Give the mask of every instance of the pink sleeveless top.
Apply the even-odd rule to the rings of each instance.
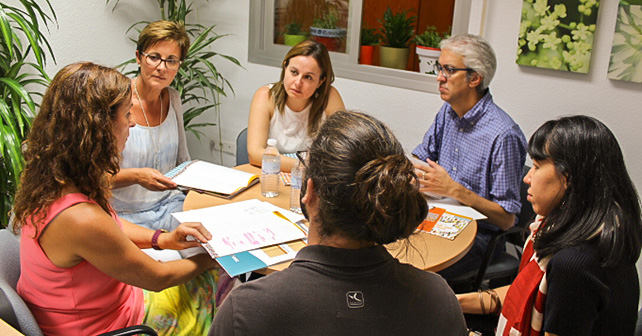
[[[144,307],[142,290],[118,281],[105,274],[85,260],[72,268],[59,268],[50,261],[39,244],[38,237],[34,240],[35,229],[29,223],[22,228],[20,248],[21,273],[17,286],[17,291],[26,302],[45,335],[93,335],[141,323],[144,313]],[[76,193],[65,195],[50,206],[45,220],[37,224],[39,228],[39,235],[44,229],[59,213],[74,205],[85,202],[96,203],[83,194]],[[112,211],[111,215],[121,228],[121,222]]]

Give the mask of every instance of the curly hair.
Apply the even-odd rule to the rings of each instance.
[[[48,207],[61,196],[63,188],[73,186],[94,201],[108,213],[111,209],[109,204],[110,190],[110,177],[119,171],[119,156],[116,139],[113,132],[113,122],[121,105],[131,100],[130,80],[114,69],[87,62],[68,65],[58,72],[44,95],[40,110],[33,123],[31,131],[25,143],[26,148],[24,155],[26,161],[14,207],[16,218],[15,228],[19,229],[28,223],[27,219],[33,223],[46,217]]]
[[[338,111],[326,120],[310,147],[305,179],[311,178],[319,198],[319,208],[318,213],[320,224],[319,234],[326,237],[336,234],[341,234],[357,240],[385,244],[410,236],[425,218],[428,212],[427,203],[420,191],[412,163],[404,154],[402,146],[393,134],[382,122],[368,115],[356,112]]]

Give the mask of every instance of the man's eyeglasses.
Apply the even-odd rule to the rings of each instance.
[[[148,54],[143,52],[139,52],[145,56],[145,60],[148,65],[156,67],[160,65],[162,63],[160,62],[165,62],[165,65],[167,69],[172,70],[178,70],[180,66],[182,63],[182,61],[175,59],[162,59],[159,55],[155,54]]]
[[[455,68],[448,66],[442,66],[439,62],[435,62],[434,69],[436,75],[438,76],[440,71],[442,73],[445,78],[450,78],[453,74],[454,72],[459,71],[465,71],[470,72],[475,70],[471,68]]]
[[[307,169],[307,164],[306,160],[308,152],[307,150],[303,151],[298,151],[296,152],[296,156],[304,167]]]

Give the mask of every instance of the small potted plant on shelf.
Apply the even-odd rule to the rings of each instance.
[[[376,28],[361,28],[360,45],[361,45],[360,49],[359,64],[373,65],[373,62],[372,62],[374,51],[375,46],[379,44],[382,36],[378,33]]]
[[[401,10],[394,15],[390,7],[388,7],[383,16],[383,20],[378,20],[382,25],[381,29],[383,36],[383,44],[380,49],[380,60],[381,66],[399,69],[406,69],[408,59],[409,51],[408,47],[413,36],[414,32],[414,24],[417,17],[408,15],[409,10]]]
[[[426,30],[421,34],[415,35],[414,39],[416,43],[416,50],[419,60],[419,73],[435,75],[434,66],[438,59],[440,54],[440,41],[449,37],[449,33],[447,32],[440,34],[435,26],[427,26]]]
[[[338,14],[334,11],[330,10],[324,14],[321,18],[315,18],[311,27],[310,28],[310,34],[312,39],[325,45],[328,51],[337,51],[341,49],[343,40],[346,35],[346,28],[337,28]]]
[[[289,23],[284,26],[284,44],[289,46],[293,46],[307,39],[307,34],[302,31],[302,24],[294,21]]]

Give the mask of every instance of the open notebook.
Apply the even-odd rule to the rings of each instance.
[[[191,160],[181,164],[164,175],[170,178],[181,188],[188,189],[228,199],[233,197],[253,185],[259,182],[259,176],[231,168],[208,162],[199,160]]]

